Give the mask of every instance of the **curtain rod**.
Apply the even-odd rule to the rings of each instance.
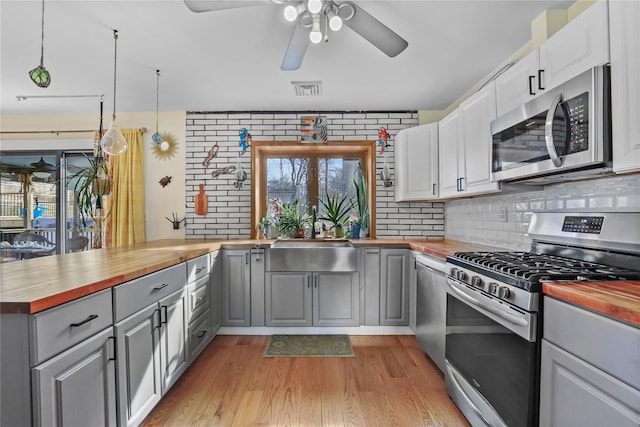
[[[58,135],[61,133],[90,133],[97,132],[97,130],[48,130],[50,131],[42,130],[33,130],[29,131],[0,131],[0,134],[54,134]],[[148,131],[146,127],[139,128],[141,133],[145,133]]]

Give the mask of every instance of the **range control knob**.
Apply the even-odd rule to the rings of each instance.
[[[483,283],[482,279],[478,276],[472,276],[471,280],[471,284],[476,287],[480,287],[484,284]]]
[[[492,282],[488,284],[488,292],[492,294],[496,294],[497,292],[498,284],[494,282]]]
[[[451,268],[450,272],[450,276],[455,277],[453,278],[457,278],[457,274],[458,270],[457,268]]]
[[[511,294],[511,292],[509,288],[505,287],[500,287],[499,290],[499,294],[498,296],[502,299],[508,299]]]
[[[458,271],[457,274],[457,279],[463,282],[466,282],[467,280],[468,275],[463,271]]]

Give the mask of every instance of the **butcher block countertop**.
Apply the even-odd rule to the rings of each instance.
[[[572,304],[586,308],[591,310],[631,324],[640,328],[640,281],[613,281],[611,282],[555,282],[543,283],[543,292],[548,295]]]
[[[159,240],[151,242],[123,247],[108,248],[0,264],[0,313],[36,313],[107,288],[120,284],[222,248],[239,248],[270,247],[274,240]],[[640,282],[595,282],[583,283],[564,282],[560,283],[544,283],[543,290],[546,294],[640,326]],[[409,248],[443,259],[456,252],[493,251],[504,249],[445,239],[434,240],[370,239],[349,240],[354,247]]]

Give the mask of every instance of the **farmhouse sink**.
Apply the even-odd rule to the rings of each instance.
[[[267,250],[266,263],[266,271],[279,272],[345,272],[356,271],[356,248],[352,247],[348,241],[332,240],[280,240]]]

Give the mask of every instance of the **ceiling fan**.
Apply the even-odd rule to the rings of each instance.
[[[328,40],[327,35],[328,29],[338,31],[343,23],[390,57],[395,57],[408,46],[408,42],[388,27],[351,1],[337,2],[333,0],[248,0],[244,1],[232,0],[183,0],[190,10],[197,13],[244,7],[257,6],[276,4],[285,5],[284,14],[287,20],[296,23],[280,68],[285,71],[300,69],[309,41],[317,44],[323,39],[322,28],[324,26],[324,40]]]

